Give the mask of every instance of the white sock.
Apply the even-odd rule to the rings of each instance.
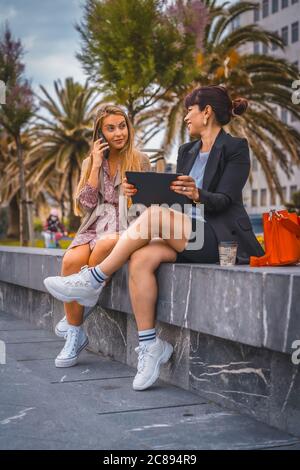
[[[156,330],[154,327],[153,329],[143,330],[138,332],[139,336],[139,344],[140,346],[144,344],[148,345],[153,344],[156,340]]]
[[[90,278],[92,286],[93,287],[96,289],[98,289],[109,276],[104,273],[99,267],[94,267],[89,270],[90,274]]]

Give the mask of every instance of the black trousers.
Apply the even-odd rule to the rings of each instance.
[[[208,222],[200,222],[204,224],[204,243],[202,248],[197,250],[185,248],[182,252],[178,253],[175,263],[215,263],[219,262],[218,242],[214,230]],[[192,227],[193,233],[196,229],[196,219],[192,217]],[[195,240],[195,236],[191,235],[189,242]]]

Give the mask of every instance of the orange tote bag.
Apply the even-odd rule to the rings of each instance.
[[[277,211],[272,209],[269,213],[264,213],[263,216],[264,241],[265,245],[265,255],[261,257],[250,256],[250,266],[254,267],[261,266],[279,266],[295,264],[300,261],[300,220],[296,213],[290,213],[286,210]]]

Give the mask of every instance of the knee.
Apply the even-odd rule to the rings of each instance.
[[[141,252],[140,253],[139,250],[132,254],[128,262],[128,270],[130,278],[135,278],[139,279],[143,273],[152,272],[154,268],[153,264],[155,260],[153,258],[149,260],[149,254]]]
[[[158,217],[162,212],[162,208],[159,206],[154,205],[150,206],[147,210],[148,210],[148,214],[149,212],[153,218],[154,215],[154,217]]]
[[[79,269],[78,264],[78,260],[77,262],[74,256],[66,256],[66,254],[63,258],[62,263],[61,275],[68,275],[76,273]]]
[[[133,253],[132,253],[128,261],[128,265],[129,273],[135,272],[135,271],[140,269],[142,266],[146,267],[146,260],[144,255],[138,251],[137,251]]]

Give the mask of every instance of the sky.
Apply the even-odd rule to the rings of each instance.
[[[26,66],[25,73],[27,78],[32,79],[32,87],[38,92],[40,83],[51,91],[53,87],[53,81],[58,78],[63,79],[70,76],[84,84],[86,77],[81,68],[80,64],[74,54],[80,50],[79,34],[74,27],[74,23],[81,21],[83,0],[0,0],[0,31],[3,32],[4,22],[8,21],[14,37],[21,40],[25,50],[24,61]]]
[[[35,92],[41,95],[40,84],[44,86],[52,96],[54,92],[53,81],[59,79],[63,80],[69,76],[83,84],[87,77],[81,67],[80,63],[76,58],[75,54],[80,51],[80,35],[75,29],[75,24],[80,22],[83,15],[84,0],[0,0],[0,35],[3,31],[5,22],[8,21],[13,37],[21,40],[25,50],[24,60],[25,64],[25,76],[29,79]],[[160,148],[162,132],[147,144],[147,148]],[[172,162],[176,161],[177,152],[175,149],[169,157]]]

